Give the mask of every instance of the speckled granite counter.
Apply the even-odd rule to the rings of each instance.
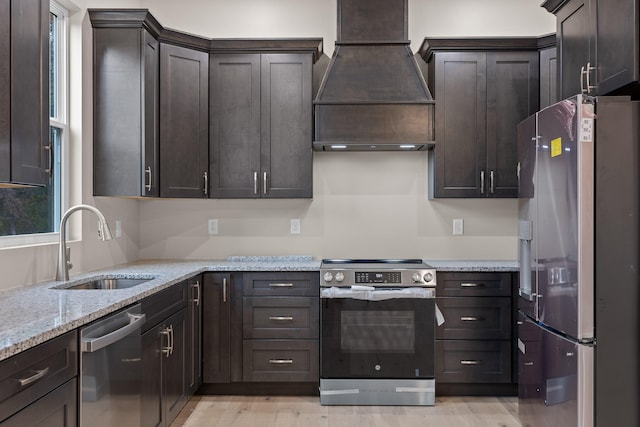
[[[435,271],[448,272],[517,272],[519,268],[518,261],[502,260],[435,260],[425,259],[424,262],[437,270]]]
[[[124,265],[120,265],[75,276],[66,283],[54,281],[0,292],[0,361],[4,359],[131,304],[181,281],[203,272],[214,271],[319,271],[320,260],[315,260],[311,257],[231,257],[227,260],[175,261],[162,260],[154,261],[140,261]],[[72,286],[89,278],[103,278],[107,276],[114,277],[149,278],[153,279],[132,288],[113,290],[74,290],[52,289],[57,286],[64,285]]]
[[[27,349],[138,301],[181,281],[203,272],[241,271],[319,271],[321,260],[308,256],[291,256],[255,257],[239,256],[221,260],[183,261],[161,260],[145,260],[77,275],[66,283],[54,281],[0,292],[0,361]],[[438,271],[500,271],[511,272],[519,270],[517,261],[480,261],[424,260]],[[53,289],[62,285],[72,286],[89,278],[98,278],[114,277],[147,278],[151,280],[135,287],[115,290],[75,290]]]

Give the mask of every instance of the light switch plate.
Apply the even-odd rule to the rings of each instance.
[[[211,235],[217,235],[218,233],[218,220],[216,219],[209,219],[208,222],[208,234]]]
[[[301,232],[301,228],[300,219],[291,219],[290,222],[290,234],[300,234]]]
[[[464,226],[463,223],[463,219],[453,219],[453,235],[462,235],[464,231],[463,230]]]

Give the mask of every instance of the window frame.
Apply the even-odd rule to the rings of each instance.
[[[54,158],[54,162],[60,163],[59,184],[59,194],[55,202],[53,225],[55,231],[40,233],[0,236],[0,249],[46,244],[57,243],[59,239],[59,229],[60,218],[69,205],[69,144],[69,126],[68,122],[69,114],[69,10],[55,0],[49,0],[49,12],[57,15],[57,42],[55,47],[57,54],[56,69],[58,77],[56,81],[55,93],[56,95],[57,113],[56,117],[50,117],[49,128],[59,128],[61,137],[60,144],[60,150],[58,158]],[[51,130],[47,133],[51,135]]]

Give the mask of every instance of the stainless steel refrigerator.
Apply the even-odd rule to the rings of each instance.
[[[640,355],[638,348],[640,334],[638,310],[640,215],[640,105],[626,97],[606,97],[596,98],[577,96],[547,107],[518,125],[519,224],[519,261],[520,265],[518,343],[519,416],[523,427],[562,426],[639,426]]]

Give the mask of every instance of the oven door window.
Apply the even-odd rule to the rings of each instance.
[[[351,353],[402,353],[415,354],[415,315],[413,311],[380,311],[346,310],[341,312],[341,340],[340,351]]]
[[[335,298],[322,300],[321,374],[321,378],[434,378],[434,299],[397,299],[381,301],[368,301]]]

